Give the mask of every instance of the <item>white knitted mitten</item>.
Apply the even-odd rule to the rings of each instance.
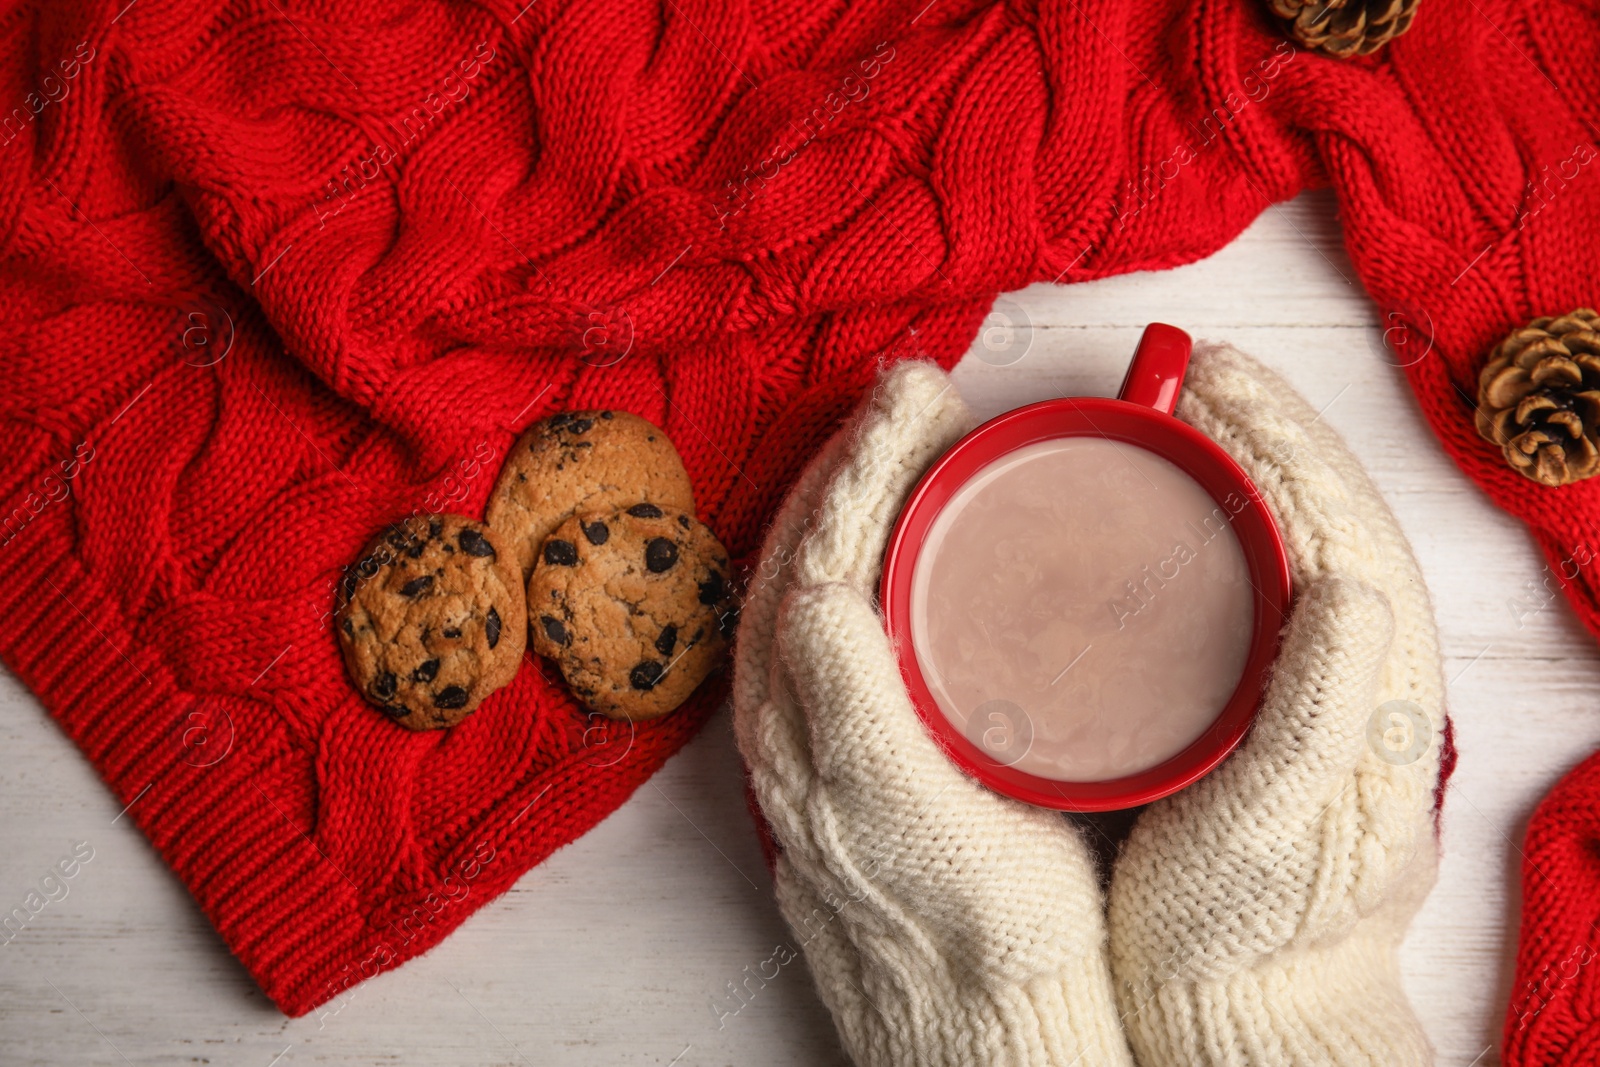
[[[863,1067],[922,1065],[1128,1065],[1132,1062],[1117,1019],[1105,947],[1105,922],[1092,859],[1080,835],[1058,814],[1006,800],[965,777],[930,739],[913,710],[873,600],[886,541],[902,503],[918,478],[973,422],[945,374],[928,364],[901,363],[888,372],[859,415],[808,469],[776,520],[746,601],[735,660],[735,726],[758,800],[782,849],[775,871],[778,902],[853,1059]]]
[[[1431,1049],[1401,989],[1394,950],[1434,879],[1436,853],[1432,811],[1438,775],[1444,685],[1431,609],[1418,567],[1390,512],[1344,444],[1280,378],[1230,348],[1197,351],[1177,414],[1218,441],[1250,474],[1276,517],[1287,544],[1297,599],[1259,719],[1239,750],[1209,777],[1142,812],[1117,861],[1110,896],[1111,942],[1118,997],[1129,1041],[1143,1066],[1366,1064],[1396,1067],[1432,1063]]]

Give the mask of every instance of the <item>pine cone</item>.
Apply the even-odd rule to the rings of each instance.
[[[1510,335],[1498,345],[1480,374],[1476,425],[1481,437],[1501,447],[1509,466],[1546,486],[1559,486],[1600,474],[1600,450],[1597,446],[1597,427],[1600,423],[1600,315],[1591,309],[1579,309],[1564,317],[1540,317]]]
[[[1339,58],[1370,54],[1407,29],[1411,23],[1419,0],[1267,0],[1273,12],[1286,23],[1286,31],[1300,44]]]

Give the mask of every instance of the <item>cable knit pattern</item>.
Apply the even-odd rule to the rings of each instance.
[[[1269,205],[1323,181],[1337,189],[1351,260],[1382,312],[1423,410],[1451,454],[1498,503],[1531,524],[1554,569],[1596,535],[1600,479],[1548,492],[1513,474],[1474,431],[1469,396],[1483,351],[1531,316],[1598,304],[1588,242],[1600,213],[1591,157],[1600,69],[1593,3],[1429,0],[1407,34],[1370,59],[1346,63],[1293,51],[1253,0],[1073,0],[1067,3],[929,0],[539,0],[20,0],[0,5],[0,430],[0,510],[9,581],[0,592],[0,658],[40,697],[276,1004],[297,1014],[434,944],[526,870],[606,816],[691,736],[721,696],[714,685],[677,715],[594,751],[595,733],[562,688],[531,667],[447,737],[398,737],[346,685],[327,620],[339,571],[386,522],[435,507],[481,516],[494,465],[528,423],[564,407],[623,406],[662,424],[682,450],[704,517],[746,563],[795,475],[858,399],[879,362],[914,357],[953,365],[997,290],[1171,266],[1215,252]],[[1591,627],[1600,627],[1595,556],[1565,588]]]
[[[1210,777],[1142,812],[1116,864],[1110,896],[1111,948],[1119,1000],[1130,1042],[1144,1067],[1347,1065],[1402,1067],[1433,1062],[1430,1047],[1400,988],[1395,949],[1435,877],[1436,845],[1433,816],[1445,730],[1442,669],[1430,605],[1419,570],[1392,515],[1343,443],[1281,379],[1234,350],[1205,346],[1197,352],[1177,414],[1219,441],[1253,478],[1283,530],[1298,596],[1258,721],[1239,750]],[[1368,723],[1380,704],[1408,700],[1422,709],[1432,743],[1412,762],[1387,761],[1367,739]]]
[[[1283,380],[1231,348],[1199,346],[1177,414],[1219,441],[1253,477],[1284,533],[1298,596],[1258,721],[1239,750],[1208,778],[1142,813],[1114,868],[1106,954],[1099,891],[1082,837],[1059,815],[1003,799],[962,776],[916,718],[872,598],[890,525],[915,480],[969,423],[948,379],[932,367],[905,364],[888,375],[857,418],[804,474],[769,535],[737,651],[734,696],[739,743],[777,845],[778,901],[858,1064],[1126,1064],[1121,1027],[1143,1067],[1211,1065],[1413,1065],[1431,1063],[1431,1050],[1400,989],[1394,950],[1435,877],[1434,811],[1446,734],[1440,661],[1428,595],[1402,533],[1355,458]],[[1368,740],[1369,719],[1383,702],[1399,699],[1423,709],[1428,742],[1410,763],[1384,760]],[[1114,973],[1118,1018],[1107,999],[1107,962]]]
[[[903,500],[921,473],[972,424],[947,376],[929,365],[907,362],[887,374],[856,419],[808,470],[780,513],[758,564],[736,653],[735,723],[757,798],[781,849],[775,867],[778,901],[852,1056],[863,1067],[922,1065],[1132,1065],[1116,1018],[1104,949],[1105,927],[1092,859],[1080,835],[1056,814],[1000,798],[957,771],[922,727],[900,680],[896,657],[872,603],[883,550]]]

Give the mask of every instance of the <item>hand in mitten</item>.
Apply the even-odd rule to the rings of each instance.
[[[746,601],[734,676],[735,727],[758,801],[780,848],[774,871],[779,903],[853,1059],[864,1067],[955,1064],[1118,1066],[1132,1062],[1113,1007],[1102,904],[1090,853],[1079,834],[1061,815],[1001,798],[962,774],[930,739],[913,709],[873,600],[886,540],[906,496],[925,469],[972,424],[946,375],[927,364],[903,363],[889,371],[857,417],[807,471],[776,520]]]
[[[1401,990],[1394,950],[1433,881],[1436,857],[1434,811],[1443,723],[1443,681],[1431,610],[1417,565],[1389,510],[1336,434],[1278,377],[1235,351],[1223,348],[1196,352],[1177,414],[1217,440],[1250,474],[1279,523],[1288,551],[1297,599],[1258,719],[1241,747],[1210,776],[1142,812],[1117,861],[1110,894],[1110,937],[1118,998],[1129,1042],[1144,1066],[1367,1064],[1398,1067],[1432,1062],[1431,1049]]]

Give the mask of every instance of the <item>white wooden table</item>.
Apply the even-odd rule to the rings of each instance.
[[[220,1064],[255,1067],[331,1064],[834,1065],[845,1061],[803,964],[789,964],[737,1014],[717,1020],[729,981],[742,981],[786,939],[741,794],[738,760],[725,713],[608,821],[531,873],[427,956],[359,987],[320,1016],[288,1021],[266,1001],[81,756],[8,673],[0,692],[0,913],[18,904],[82,840],[95,855],[18,937],[0,947],[0,1064]],[[1271,209],[1238,241],[1211,260],[1179,270],[1062,288],[1038,286],[1006,298],[1031,321],[1031,343],[1024,358],[1004,367],[968,355],[955,378],[982,416],[1053,394],[1114,392],[1143,323],[1156,318],[1244,348],[1283,372],[1350,442],[1397,513],[1424,566],[1442,629],[1461,762],[1447,797],[1440,879],[1402,950],[1406,984],[1445,1065],[1494,1065],[1516,937],[1521,836],[1537,799],[1600,742],[1592,694],[1600,687],[1600,653],[1559,599],[1528,614],[1543,567],[1524,528],[1491,507],[1439,450],[1381,342],[1381,327],[1340,246],[1334,201],[1317,193]]]

